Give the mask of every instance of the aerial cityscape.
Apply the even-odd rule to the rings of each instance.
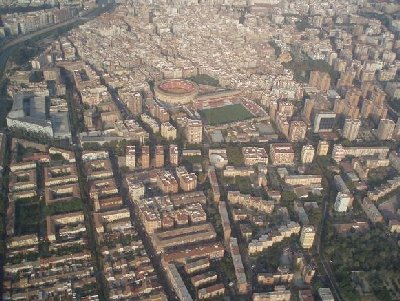
[[[400,0],[74,0],[0,0],[0,300],[107,300],[190,301],[194,300],[311,301],[400,301]]]

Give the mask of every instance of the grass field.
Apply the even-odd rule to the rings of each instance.
[[[208,125],[214,125],[227,123],[244,120],[249,119],[255,117],[251,113],[240,104],[234,104],[217,108],[207,109],[199,111],[199,113]]]
[[[38,201],[36,197],[32,197],[34,198],[30,198],[22,199],[18,200],[15,205],[15,235],[24,235],[37,233],[39,229],[40,215],[40,206]]]

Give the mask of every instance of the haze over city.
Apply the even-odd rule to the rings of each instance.
[[[399,301],[400,295],[400,3],[396,0],[172,0],[168,1],[118,0],[0,0],[0,288],[1,300],[133,300],[164,301],[168,300],[337,301]]]

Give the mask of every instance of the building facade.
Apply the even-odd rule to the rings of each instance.
[[[360,127],[361,127],[361,120],[357,119],[346,119],[344,125],[342,133],[343,138],[348,139],[346,140],[352,141],[356,139],[358,135]]]
[[[303,164],[307,164],[312,163],[312,162],[314,158],[315,151],[313,146],[311,145],[305,145],[302,147],[301,154],[301,160]]]

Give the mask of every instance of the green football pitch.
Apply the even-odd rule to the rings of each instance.
[[[233,104],[225,106],[216,108],[206,109],[199,111],[199,113],[205,122],[209,125],[215,125],[233,122],[249,119],[254,117],[249,111],[240,104]]]

